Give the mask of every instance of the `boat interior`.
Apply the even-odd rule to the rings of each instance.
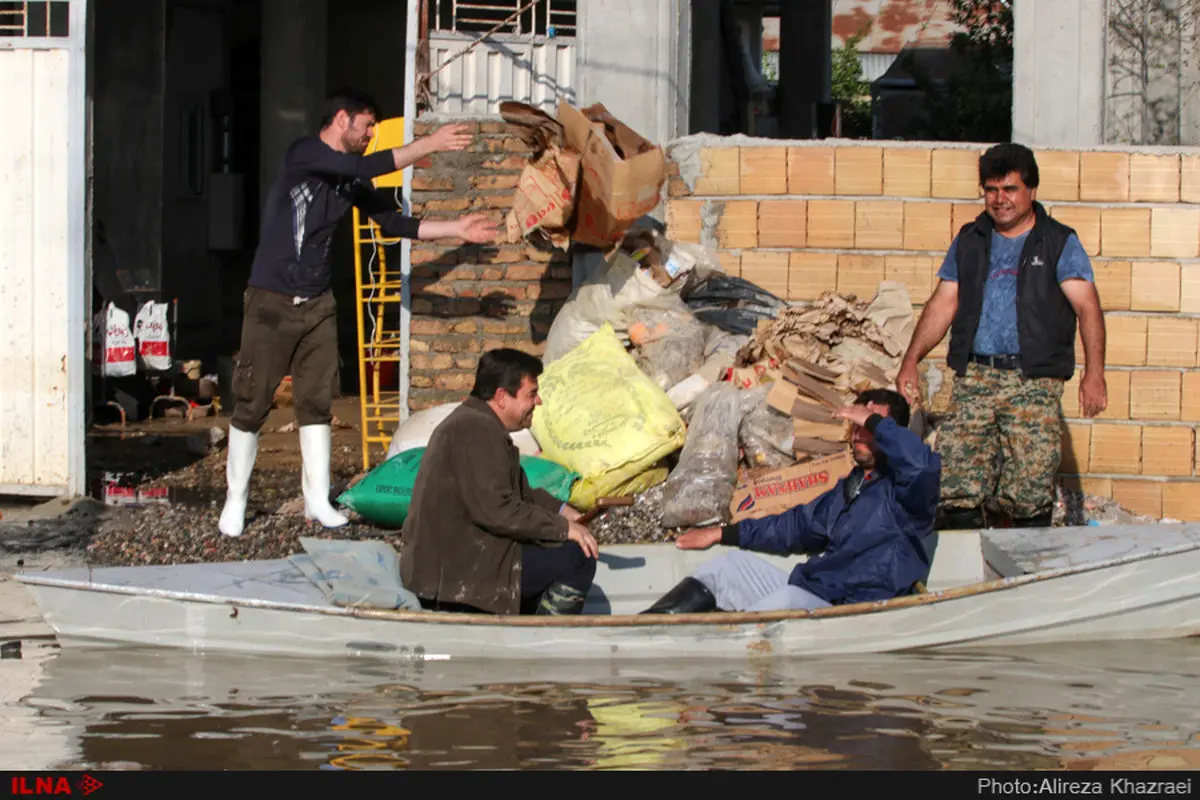
[[[1171,550],[1200,547],[1200,526],[1158,524],[1142,526],[1119,526],[941,532],[931,573],[923,589],[930,594],[996,580]],[[82,568],[36,577],[35,582],[53,581],[56,585],[82,589],[109,587],[118,592],[193,596],[248,603],[280,603],[318,608],[340,605],[290,559],[267,561],[137,567]],[[602,549],[594,583],[584,610],[584,615],[627,615],[642,612],[703,563],[727,550],[721,546],[701,551],[680,551],[672,543],[606,546]],[[787,557],[757,554],[786,570],[803,561],[803,556]],[[397,607],[375,605],[366,607],[384,610]]]

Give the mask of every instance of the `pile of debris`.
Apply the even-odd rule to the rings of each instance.
[[[751,282],[725,273],[714,249],[668,239],[646,217],[659,203],[668,172],[664,153],[598,104],[580,109],[560,102],[555,117],[524,103],[503,103],[499,111],[534,151],[517,185],[506,227],[508,240],[563,250],[574,244],[585,245],[586,274],[557,315],[547,336],[540,387],[542,400],[527,439],[517,442],[524,458],[546,459],[578,476],[569,493],[570,504],[587,512],[603,497],[635,497],[634,504],[609,510],[593,524],[602,541],[655,541],[676,528],[764,515],[815,497],[851,469],[848,426],[834,422],[831,413],[863,389],[890,385],[916,321],[903,284],[885,283],[870,302],[831,293],[806,306],[794,306]],[[411,452],[427,440],[429,423],[449,411],[450,403],[398,428],[389,457]]]
[[[605,497],[634,497],[633,504],[608,510],[592,525],[601,543],[659,541],[683,527],[723,524],[774,513],[818,497],[851,470],[850,425],[832,415],[863,390],[892,387],[917,322],[905,284],[883,281],[872,299],[827,292],[811,303],[792,304],[740,277],[726,274],[712,248],[669,239],[643,216],[658,205],[667,174],[664,153],[597,104],[580,110],[561,102],[556,119],[528,104],[504,103],[501,115],[520,130],[535,153],[519,180],[507,226],[509,239],[560,249],[584,244],[585,275],[555,318],[547,336],[540,387],[542,401],[527,437],[518,443],[523,457],[548,460],[576,478],[565,495],[574,507],[589,512]],[[423,445],[430,420],[413,420],[399,427],[390,457]],[[908,426],[928,442],[936,432],[918,403]],[[449,406],[423,413],[443,416]]]
[[[792,305],[750,281],[724,273],[714,249],[669,239],[655,229],[631,224],[615,247],[599,253],[583,281],[567,299],[548,332],[539,385],[543,403],[535,413],[533,427],[517,443],[523,455],[548,460],[578,475],[568,500],[583,512],[592,509],[601,497],[634,497],[633,505],[609,509],[591,525],[602,543],[663,541],[678,529],[768,515],[819,496],[852,468],[849,425],[831,416],[863,389],[891,387],[916,320],[904,284],[885,282],[871,300],[828,293],[809,305]],[[392,457],[422,445],[429,435],[429,420],[413,418],[396,430]],[[442,418],[453,404],[421,413]]]

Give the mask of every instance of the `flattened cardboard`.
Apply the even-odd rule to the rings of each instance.
[[[730,368],[727,378],[735,385],[742,389],[747,389],[770,383],[774,385],[783,382],[777,368],[773,366],[773,360],[756,362],[752,365],[744,367]]]
[[[801,358],[795,357],[788,360],[785,365],[784,374],[787,379],[797,383],[793,375],[805,374],[829,384],[837,380],[838,375],[834,372]]]
[[[793,407],[797,401],[798,393],[796,386],[785,380],[778,380],[773,383],[767,398],[767,405],[784,414],[791,415]]]
[[[782,512],[790,508],[810,502],[831,489],[853,468],[853,460],[848,450],[836,454],[780,469],[760,472],[740,482],[735,490],[730,508],[732,522],[753,518],[759,518]]]
[[[802,394],[816,399],[833,408],[842,408],[845,404],[845,400],[839,392],[823,382],[804,374],[795,374],[795,383]]]
[[[834,422],[833,411],[829,406],[818,404],[804,396],[797,396],[796,400],[790,410],[790,415],[795,419],[800,419],[820,423]]]
[[[793,453],[798,456],[822,456],[836,453],[846,449],[845,443],[827,441],[822,439],[794,437]]]
[[[826,423],[802,419],[795,419],[793,424],[794,430],[794,436],[797,440],[804,439],[818,439],[830,442],[848,442],[850,438],[849,426],[845,423],[836,421]]]

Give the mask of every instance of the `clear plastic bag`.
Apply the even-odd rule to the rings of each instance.
[[[744,453],[745,464],[752,468],[777,468],[794,464],[794,423],[790,416],[780,413],[766,402],[772,385],[767,384],[742,392],[742,418],[739,429],[739,437]]]
[[[704,363],[704,352],[707,333],[706,326],[695,318],[678,295],[668,294],[634,305],[627,313],[630,341],[637,349],[635,358],[639,366],[661,389],[667,391],[694,373]]]
[[[738,432],[742,417],[741,392],[727,381],[710,386],[696,401],[685,441],[677,466],[664,484],[663,528],[673,528],[725,523],[730,517],[729,507],[736,484],[738,460]]]
[[[792,455],[779,450],[766,440],[752,433],[748,433],[741,436],[744,463],[751,469],[775,469],[792,466],[797,462],[796,458]]]

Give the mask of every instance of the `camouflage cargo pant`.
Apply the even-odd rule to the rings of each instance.
[[[955,380],[948,417],[938,433],[937,448],[942,459],[941,504],[945,510],[978,508],[991,497],[1012,518],[1029,518],[1052,511],[1054,500],[1054,479],[1061,460],[1061,401],[1065,381],[1054,378],[1026,378],[1017,370],[1002,370],[972,362],[964,376]],[[996,456],[1000,453],[1003,462],[997,475]]]

